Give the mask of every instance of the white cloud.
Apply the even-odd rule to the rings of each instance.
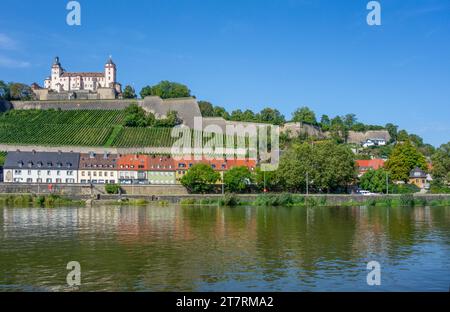
[[[10,50],[14,50],[17,49],[17,42],[5,34],[1,33],[0,34],[0,49]]]
[[[8,57],[0,55],[0,67],[13,68],[26,68],[30,66],[31,65],[29,62],[18,60],[12,59]]]

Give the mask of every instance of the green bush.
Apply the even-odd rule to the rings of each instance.
[[[413,207],[415,202],[414,201],[414,196],[411,194],[402,194],[400,197],[400,205],[403,206]]]
[[[411,194],[419,192],[420,190],[421,189],[416,186],[411,184],[400,184],[396,185],[392,185],[390,189],[390,193],[395,194]]]
[[[220,205],[223,206],[231,206],[229,207],[238,206],[240,203],[240,201],[238,197],[234,194],[225,194],[225,195],[219,202]]]
[[[120,185],[116,184],[106,184],[105,187],[105,191],[109,194],[118,194],[121,188]]]

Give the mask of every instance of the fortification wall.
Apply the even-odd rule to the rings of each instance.
[[[45,110],[50,109],[73,110],[79,110],[83,109],[90,110],[121,110],[126,108],[130,105],[137,102],[137,100],[69,100],[59,101],[12,101],[11,104],[13,109],[41,109]]]

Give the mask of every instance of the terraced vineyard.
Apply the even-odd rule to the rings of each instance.
[[[87,110],[72,111],[40,110],[13,110],[0,115],[0,143],[7,144],[40,145],[87,146],[103,146],[107,141],[113,130],[114,126],[122,123],[125,117],[125,113],[121,111]]]
[[[6,152],[0,152],[0,166],[3,166],[6,158],[7,154]]]
[[[125,111],[107,110],[74,110],[70,111],[50,110],[12,110],[6,113],[0,114],[0,144],[19,145],[71,146],[98,146],[127,148],[142,147],[171,147],[179,138],[171,136],[172,128],[128,128],[122,126],[126,117]],[[189,144],[193,146],[199,146],[201,141],[205,142],[211,140],[203,138],[201,133],[196,132],[195,137],[191,131],[191,139]],[[212,139],[217,146],[233,138],[218,135]]]

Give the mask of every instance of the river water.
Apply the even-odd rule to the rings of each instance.
[[[377,207],[336,207],[332,208],[246,207],[229,208],[207,207],[111,207],[42,209],[36,208],[0,208],[0,291],[238,291],[448,291],[450,283],[450,207],[381,208]],[[66,278],[69,271],[66,266],[71,261],[78,261],[81,267],[81,286],[74,289],[67,285]],[[370,260],[380,263],[381,286],[368,286],[367,281],[367,264]]]

